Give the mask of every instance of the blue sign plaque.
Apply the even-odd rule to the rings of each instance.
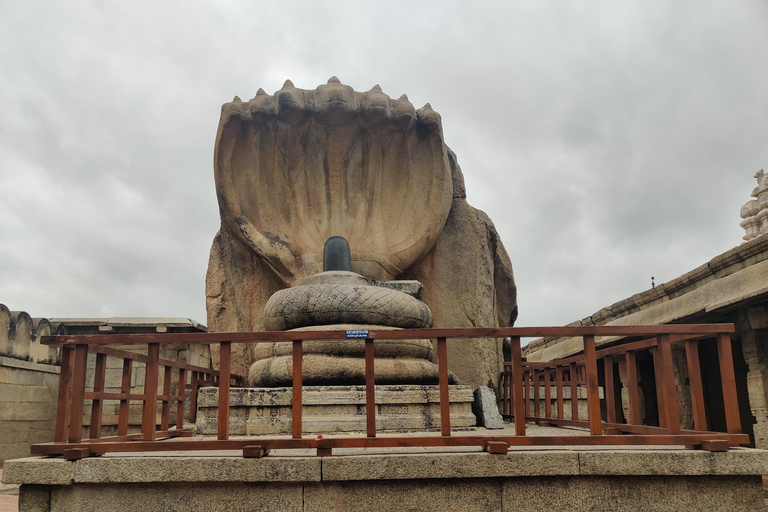
[[[346,338],[368,338],[369,336],[369,331],[367,330],[347,330],[346,333]]]

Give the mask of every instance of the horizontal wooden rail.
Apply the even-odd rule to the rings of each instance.
[[[736,446],[750,442],[740,431],[729,336],[735,330],[732,324],[689,325],[542,327],[382,330],[365,331],[366,436],[304,437],[302,424],[303,344],[309,340],[347,340],[348,331],[309,331],[229,333],[166,333],[43,337],[43,343],[63,346],[55,442],[33,445],[33,454],[63,454],[71,458],[110,452],[243,449],[246,456],[261,456],[273,448],[317,448],[318,456],[330,455],[333,448],[364,447],[435,446],[483,446],[494,453],[512,446],[589,445],[684,445],[694,447],[714,439]],[[429,338],[437,345],[440,435],[377,436],[376,428],[374,343],[378,340]],[[229,439],[229,388],[240,384],[231,373],[232,343],[256,343],[279,341],[293,343],[292,424],[290,436]],[[499,389],[504,417],[514,422],[514,436],[467,435],[452,432],[449,406],[447,344],[478,337],[511,338],[513,360],[505,364]],[[701,396],[695,396],[696,430],[682,429],[676,412],[677,402],[670,348],[673,343],[684,341],[689,352],[708,340],[716,340],[721,363],[722,388],[726,403],[727,432],[707,432]],[[659,395],[659,426],[641,424],[636,404],[631,404],[629,421],[617,421],[616,397],[621,385],[613,376],[617,362],[636,364],[636,353],[652,350],[657,370],[654,377]],[[167,439],[192,435],[183,428],[188,389],[190,398],[188,422],[196,421],[197,391],[203,384],[219,386],[218,439]],[[543,336],[580,336],[584,341],[585,352],[556,361],[527,363],[521,359],[521,338]],[[159,358],[163,345],[203,343],[220,344],[220,370]],[[527,436],[525,421],[558,426],[574,426],[586,429],[579,435],[553,436]],[[101,437],[101,417],[104,401],[120,402],[120,418],[116,436]],[[122,360],[122,384],[119,392],[104,388],[108,357]],[[141,433],[128,433],[128,408],[131,400],[143,403]],[[97,354],[93,388],[85,390],[86,357],[89,352]],[[146,364],[143,390],[131,387],[133,363]],[[616,336],[641,340],[610,347],[595,347],[596,339]],[[86,399],[92,401],[89,439],[81,438]],[[146,355],[108,346],[112,345],[146,347]],[[633,367],[627,374],[630,383],[637,387],[638,374]],[[701,394],[699,381],[693,374],[691,392]],[[585,411],[578,409],[579,396],[587,399]],[[630,400],[637,400],[637,389],[629,391]],[[691,353],[688,360],[697,364],[697,357]],[[608,412],[605,420],[601,418],[601,407]],[[171,415],[172,403],[177,407],[176,416]]]
[[[510,337],[534,338],[548,336],[654,336],[660,334],[676,334],[699,335],[736,332],[733,324],[666,324],[664,325],[620,326],[533,327],[481,328],[380,330],[369,330],[368,334],[371,339],[387,340],[417,338],[445,338]],[[269,331],[265,332],[211,333],[161,333],[102,335],[62,335],[41,337],[41,344],[72,345],[83,343],[101,345],[118,344],[123,345],[156,343],[169,344],[180,343],[189,344],[198,343],[300,341],[315,340],[336,340],[345,338],[345,331]]]

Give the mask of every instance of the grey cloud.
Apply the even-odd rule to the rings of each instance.
[[[418,107],[429,101],[442,116],[447,144],[456,152],[466,177],[469,202],[491,216],[512,258],[519,287],[520,325],[567,323],[650,286],[650,274],[665,282],[741,242],[738,213],[754,185],[751,174],[768,163],[768,67],[767,6],[758,2],[583,2],[550,6],[539,2],[394,2],[381,7],[349,2],[218,3],[35,3],[11,1],[0,5],[0,301],[38,316],[137,315],[188,316],[204,322],[204,277],[208,251],[219,222],[213,182],[213,144],[221,104],[235,95],[249,99],[259,87],[274,93],[288,77],[299,87],[312,88],[334,75],[361,91],[378,83],[392,97],[405,93]]]

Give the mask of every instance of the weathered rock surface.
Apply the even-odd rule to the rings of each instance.
[[[303,345],[302,371],[304,385],[334,384],[332,385],[365,384],[364,339],[346,339],[341,340],[328,340],[306,341]],[[436,384],[438,376],[435,351],[431,341],[426,339],[402,339],[398,340],[378,340],[374,342],[375,366],[375,383],[380,384]],[[254,387],[290,386],[292,382],[292,342],[265,342],[255,345],[252,354],[255,361],[251,366],[248,375],[248,383]],[[335,324],[294,329],[294,331],[321,330],[398,330],[390,326],[350,324]],[[451,373],[448,378],[451,383],[459,382]]]
[[[265,306],[263,323],[266,330],[285,330],[308,326],[326,325],[336,323],[380,324],[405,328],[423,328],[430,327],[432,323],[432,315],[426,304],[407,294],[393,289],[367,285],[329,284],[309,284],[281,290],[272,295]]]
[[[212,247],[206,284],[209,331],[245,331],[265,329],[262,312],[270,296],[322,270],[323,243],[331,236],[344,236],[351,246],[351,269],[369,279],[383,281],[398,279],[416,280],[424,284],[422,299],[432,311],[434,327],[488,327],[512,325],[517,311],[515,287],[510,261],[489,218],[466,203],[463,178],[455,157],[444,144],[440,116],[428,105],[417,111],[404,96],[395,101],[377,87],[365,93],[357,92],[333,79],[314,90],[296,89],[289,81],[273,97],[260,90],[250,102],[237,99],[223,106],[215,153],[215,170],[222,225]],[[449,340],[449,367],[465,384],[496,386],[503,359],[500,340]],[[254,357],[248,345],[234,345],[233,371],[242,375]]]
[[[484,386],[480,386],[474,389],[474,400],[472,409],[477,419],[477,424],[488,429],[503,429],[504,425],[503,418],[499,412],[495,393],[489,388]]]

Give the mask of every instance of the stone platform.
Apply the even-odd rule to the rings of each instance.
[[[71,462],[58,458],[27,458],[5,462],[3,478],[7,484],[20,484],[19,511],[91,511],[202,510],[207,512],[248,510],[315,511],[381,511],[398,510],[443,511],[592,510],[596,511],[635,510],[660,511],[701,510],[730,512],[764,510],[761,475],[768,472],[768,451],[740,448],[718,453],[670,448],[573,447],[569,449],[553,448],[512,449],[507,455],[491,454],[468,448],[335,449],[330,457],[316,457],[313,450],[276,450],[262,459],[244,459],[239,452],[197,452],[137,454],[111,454]],[[529,426],[529,435],[552,434],[552,430]]]
[[[305,433],[362,432],[366,430],[365,402],[365,386],[304,386],[303,391],[302,429]],[[433,385],[377,385],[375,393],[377,431],[402,431],[440,429],[439,388]],[[239,388],[230,390],[230,435],[258,435],[291,432],[291,415],[292,389],[287,387],[275,388]],[[451,428],[462,428],[475,427],[476,419],[472,412],[473,390],[470,386],[451,385],[449,389]],[[198,396],[197,434],[217,434],[218,416],[218,388],[200,388]]]

